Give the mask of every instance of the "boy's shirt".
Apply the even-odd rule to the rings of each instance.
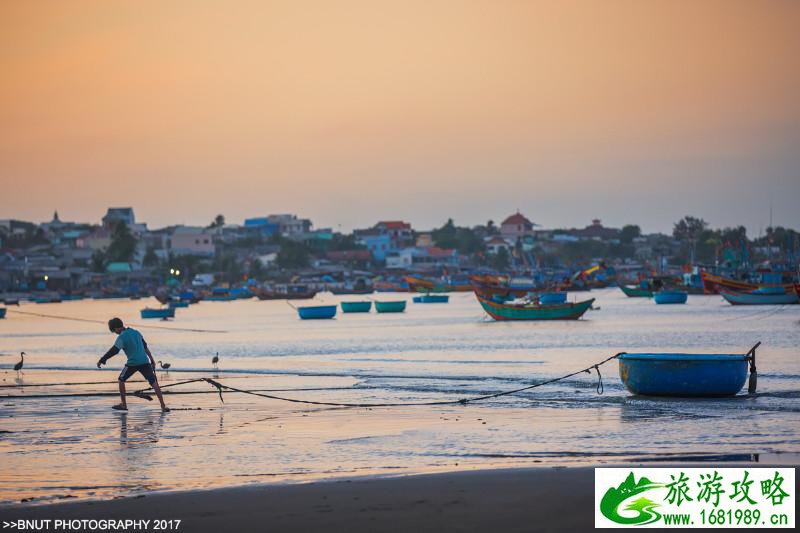
[[[142,336],[137,330],[130,328],[125,328],[118,336],[114,344],[116,347],[125,352],[127,359],[126,366],[134,366],[146,364],[150,364],[149,358],[145,350],[145,342]]]

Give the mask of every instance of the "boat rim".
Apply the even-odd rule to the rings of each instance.
[[[702,354],[680,353],[624,353],[619,356],[619,360],[668,361],[694,361],[698,362],[717,361],[746,361],[748,357],[747,354]]]

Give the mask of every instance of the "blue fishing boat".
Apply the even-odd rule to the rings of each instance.
[[[375,308],[377,313],[401,313],[405,311],[406,305],[406,300],[399,300],[397,301],[375,301]]]
[[[766,292],[758,293],[755,291],[749,293],[745,292],[739,292],[723,289],[718,290],[721,296],[732,305],[783,305],[800,304],[800,296],[794,292],[787,292],[781,288],[781,292]]]
[[[140,311],[140,315],[142,319],[161,319],[174,318],[175,314],[175,309],[167,307],[168,308],[145,308]]]
[[[343,313],[367,313],[371,311],[372,301],[350,301],[348,302],[341,302],[341,308]]]
[[[335,317],[337,310],[337,306],[333,305],[328,306],[310,306],[298,307],[297,310],[300,318],[305,320],[310,319],[331,319]]]
[[[755,350],[761,343],[757,343],[747,354],[697,354],[675,353],[624,353],[619,356],[619,369],[620,377],[627,389],[633,394],[657,396],[702,397],[732,396],[739,392],[747,379],[748,365],[750,369],[750,383],[748,389],[750,393],[755,392],[756,384]]]
[[[449,303],[449,295],[435,294],[424,294],[426,295],[415,296],[412,298],[414,303]]]
[[[178,308],[185,308],[189,307],[190,302],[187,300],[183,300],[177,301],[173,300],[168,303],[168,307],[173,309]]]
[[[652,294],[656,304],[686,304],[688,297],[688,293],[686,292],[674,290],[663,290]]]
[[[5,318],[6,314],[6,308],[0,308],[0,319],[1,319]]]
[[[539,301],[540,305],[548,305],[561,304],[566,303],[566,299],[567,295],[565,292],[546,292],[539,295]]]

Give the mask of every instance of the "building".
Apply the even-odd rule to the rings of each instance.
[[[303,219],[299,218],[295,215],[287,214],[278,214],[274,215],[267,215],[267,222],[278,225],[280,234],[285,237],[292,237],[301,235],[310,231],[312,224],[309,219]]]
[[[582,239],[604,241],[618,240],[620,236],[621,230],[613,228],[608,228],[603,226],[600,219],[593,219],[591,225],[587,226],[583,229],[574,231],[573,233]]]
[[[382,234],[375,232],[366,233],[362,231],[358,238],[358,242],[367,248],[374,259],[381,261],[385,260],[387,254],[395,249],[392,243],[391,235],[387,234]]]
[[[124,223],[134,235],[138,237],[147,232],[146,224],[137,224],[135,220],[133,209],[129,207],[123,208],[108,208],[106,215],[102,219],[102,224],[104,228],[112,230],[117,223]]]
[[[99,227],[83,234],[75,240],[76,247],[81,248],[89,249],[93,251],[104,250],[110,246],[112,240],[111,235],[111,230],[104,227]]]
[[[269,217],[258,217],[254,218],[245,219],[244,224],[244,228],[248,230],[252,230],[265,237],[270,237],[276,233],[280,232],[281,228],[279,223],[271,221]]]
[[[505,239],[497,235],[488,238],[486,242],[486,248],[488,253],[495,255],[499,253],[501,249],[505,249],[507,253],[511,251],[512,245]]]
[[[534,224],[526,217],[518,211],[516,213],[506,218],[502,223],[500,229],[500,233],[502,237],[515,243],[517,239],[527,235],[534,235]]]
[[[176,226],[168,240],[168,248],[174,255],[192,255],[209,257],[213,257],[215,253],[215,247],[211,234],[206,228],[186,226]]]
[[[380,221],[372,228],[379,233],[389,235],[393,245],[396,249],[413,243],[413,231],[410,224],[402,221]]]

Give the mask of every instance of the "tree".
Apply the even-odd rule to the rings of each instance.
[[[624,225],[621,231],[620,238],[621,242],[625,244],[631,244],[635,238],[641,236],[641,228],[637,225],[629,225]]]
[[[111,242],[105,254],[107,262],[130,262],[133,258],[136,250],[137,240],[130,231],[127,225],[123,222],[119,222],[114,227],[112,234]]]
[[[208,227],[208,229],[214,229],[223,227],[225,224],[225,219],[224,215],[220,214],[219,213]]]
[[[503,271],[507,269],[509,265],[509,255],[506,247],[500,247],[497,254],[494,255],[492,261],[492,265],[494,269],[499,271]]]
[[[708,224],[701,218],[697,218],[690,216],[686,216],[676,223],[673,230],[673,237],[679,241],[689,243],[691,251],[690,261],[694,263],[696,248],[696,244],[701,233],[707,228]]]
[[[282,268],[300,268],[308,266],[310,256],[308,248],[302,243],[296,242],[285,238],[281,243],[281,248],[277,255],[276,260],[277,265]]]

